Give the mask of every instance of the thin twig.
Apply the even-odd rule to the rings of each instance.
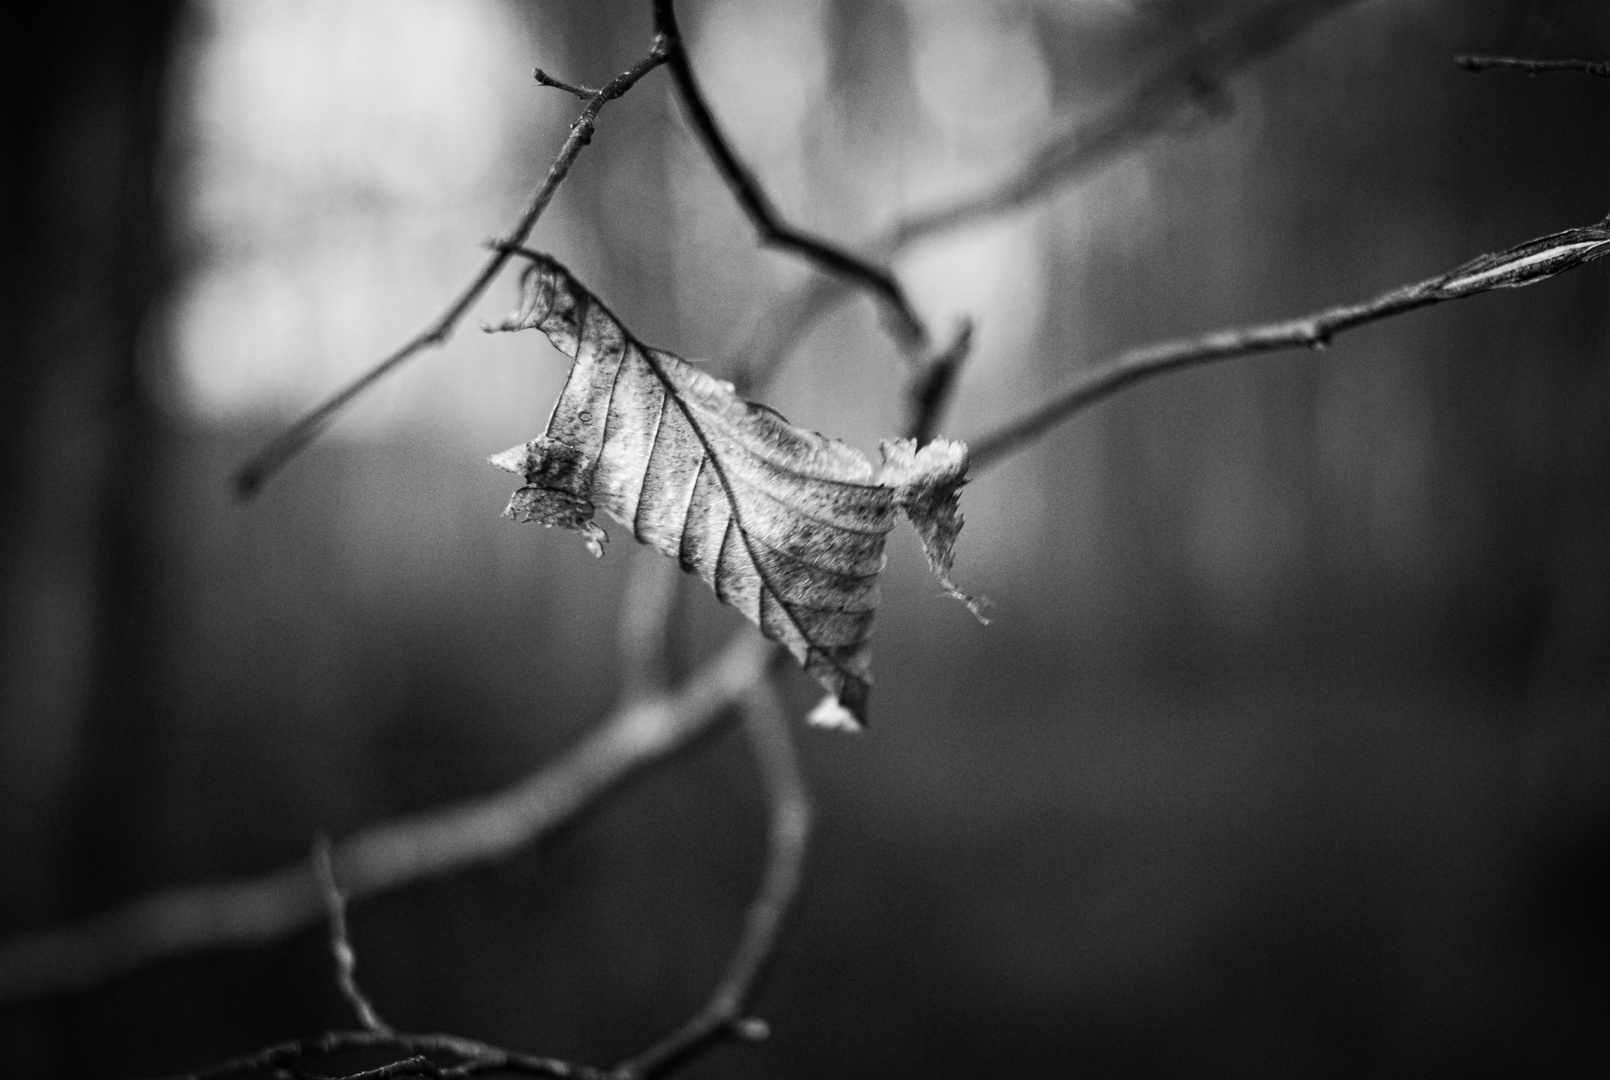
[[[891,261],[923,240],[1018,211],[1130,154],[1156,136],[1193,128],[1181,118],[1212,119],[1228,115],[1220,89],[1239,71],[1271,53],[1323,19],[1359,0],[1310,0],[1306,2],[1238,5],[1235,14],[1205,29],[1158,62],[1115,101],[1092,116],[1067,125],[1047,139],[1007,180],[938,207],[901,217],[857,247],[879,260]],[[766,384],[810,327],[852,295],[842,282],[816,277],[784,295],[738,350],[752,361],[751,385]]]
[[[949,406],[961,368],[971,351],[974,328],[970,320],[963,320],[949,346],[930,361],[921,376],[912,381],[907,390],[908,416],[907,436],[916,440],[920,446],[933,438]]]
[[[340,991],[353,1008],[362,1027],[378,1034],[391,1034],[394,1030],[381,1019],[371,1002],[358,986],[356,979],[356,954],[350,942],[346,916],[347,901],[338,884],[331,859],[331,848],[328,836],[321,832],[315,838],[312,861],[315,875],[324,898],[329,922],[329,942]]]
[[[550,833],[713,728],[768,667],[777,649],[747,630],[670,693],[620,707],[561,756],[511,786],[490,795],[372,826],[334,846],[331,862],[352,901],[361,899],[504,856]],[[319,919],[325,908],[313,870],[300,861],[262,876],[156,893],[84,923],[0,943],[0,1002],[19,1001],[96,984],[156,960],[203,949],[271,941]]]
[[[746,1013],[776,949],[779,937],[799,891],[810,832],[811,807],[786,714],[769,679],[759,679],[745,692],[745,728],[763,781],[770,810],[766,862],[761,884],[747,912],[742,936],[717,986],[701,1011],[661,1042],[615,1067],[615,1080],[646,1080],[663,1075],[712,1046],[727,1040],[761,1041],[770,1033],[766,1024]]]
[[[1185,367],[1257,353],[1296,348],[1323,348],[1337,333],[1415,309],[1500,288],[1524,287],[1610,254],[1610,222],[1609,218],[1596,224],[1555,233],[1497,253],[1482,255],[1434,278],[1397,288],[1364,302],[1331,307],[1297,319],[1218,332],[1134,349],[1079,373],[1043,403],[977,440],[970,440],[970,461],[981,469],[1025,447],[1057,423],[1137,382]]]
[[[758,233],[762,244],[791,250],[823,272],[874,294],[884,303],[897,336],[907,351],[918,351],[927,338],[926,329],[891,271],[824,239],[795,228],[782,219],[752,171],[735,153],[716,121],[694,73],[676,18],[673,0],[654,0],[654,27],[668,46],[667,62],[676,91],[702,144]]]
[[[1245,5],[1178,44],[1114,104],[1094,117],[1069,125],[1049,140],[1006,180],[941,206],[905,217],[890,226],[871,250],[899,252],[924,239],[1002,215],[1034,203],[1058,188],[1121,157],[1157,134],[1190,129],[1200,120],[1225,119],[1231,114],[1223,87],[1232,75],[1278,48],[1325,17],[1358,0],[1310,0],[1306,2]]]
[[[1610,61],[1593,61],[1578,59],[1564,59],[1544,60],[1510,57],[1471,55],[1455,56],[1455,64],[1465,71],[1478,74],[1491,70],[1514,70],[1533,76],[1554,73],[1579,73],[1610,79]]]
[[[605,1071],[556,1059],[526,1054],[449,1034],[386,1032],[354,1030],[329,1032],[314,1038],[288,1041],[172,1078],[176,1080],[227,1080],[234,1077],[281,1074],[307,1061],[355,1051],[390,1050],[409,1056],[385,1066],[347,1075],[343,1080],[365,1080],[382,1077],[425,1076],[447,1080],[499,1072],[567,1080],[608,1080]],[[432,1056],[456,1059],[456,1065],[435,1065]]]
[[[606,104],[624,95],[638,80],[668,59],[669,43],[659,35],[647,55],[594,93],[572,127],[548,172],[511,230],[492,246],[492,254],[476,276],[435,321],[386,358],[281,433],[243,465],[235,477],[236,492],[245,499],[255,494],[265,481],[316,437],[342,408],[404,362],[425,349],[445,344],[459,323],[494,280],[511,257],[510,249],[523,244],[582,150],[591,140],[597,117]]]
[[[592,99],[600,93],[599,89],[570,83],[557,79],[538,67],[533,70],[533,78],[539,85],[562,90],[584,100]]]

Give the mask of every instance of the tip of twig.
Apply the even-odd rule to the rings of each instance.
[[[744,1017],[733,1022],[731,1030],[734,1036],[739,1040],[750,1043],[758,1043],[766,1041],[770,1037],[771,1031],[769,1024],[763,1019],[756,1017]]]
[[[346,897],[339,887],[333,864],[330,839],[321,829],[314,837],[311,856],[313,870],[326,906],[329,926],[329,944],[336,971],[336,980],[340,991],[354,1010],[361,1024],[367,1031],[389,1036],[393,1030],[378,1014],[356,982],[356,954],[351,945],[346,919]]]
[[[598,89],[568,83],[548,75],[542,68],[538,67],[533,69],[533,78],[540,85],[561,90],[584,100],[595,98],[602,92]]]

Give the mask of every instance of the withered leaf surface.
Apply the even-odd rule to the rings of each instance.
[[[812,720],[829,725],[858,726],[866,720],[871,632],[886,537],[899,511],[914,522],[932,568],[949,593],[979,608],[948,581],[953,546],[962,523],[957,503],[968,465],[965,444],[939,439],[919,449],[912,440],[885,440],[881,468],[848,444],[793,426],[773,410],[737,397],[733,387],[671,354],[642,344],[556,260],[535,257],[523,277],[521,309],[498,330],[538,329],[575,362],[543,436],[489,459],[524,480],[504,513],[509,517],[580,531],[593,554],[602,556],[605,533],[592,519],[598,508],[711,585],[720,601],[737,608],[769,638],[782,644],[830,694]]]

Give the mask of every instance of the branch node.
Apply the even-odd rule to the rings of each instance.
[[[923,371],[913,382],[907,392],[912,414],[907,433],[922,446],[933,438],[946,411],[962,366],[970,353],[973,339],[974,323],[968,318],[962,318],[950,344],[930,360]]]
[[[867,292],[883,305],[901,348],[913,353],[927,341],[927,331],[892,271],[829,241],[789,225],[778,212],[751,168],[739,158],[726,134],[720,128],[701,89],[680,31],[672,0],[654,0],[654,21],[657,34],[656,49],[662,40],[675,91],[701,144],[757,233],[760,246],[790,250],[820,272]]]

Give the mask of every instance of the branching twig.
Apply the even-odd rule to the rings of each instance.
[[[516,1052],[453,1035],[436,1033],[420,1034],[361,1030],[330,1032],[315,1038],[289,1041],[179,1076],[171,1080],[227,1080],[234,1077],[308,1075],[300,1065],[311,1060],[359,1051],[394,1051],[408,1057],[381,1067],[347,1075],[343,1080],[366,1080],[395,1077],[429,1077],[435,1080],[453,1080],[496,1073],[553,1078],[557,1080],[608,1080],[604,1070],[554,1059]],[[433,1060],[438,1057],[453,1059],[452,1065],[438,1065]]]
[[[276,437],[241,468],[234,481],[241,497],[252,497],[267,479],[310,442],[341,409],[375,383],[422,350],[444,344],[459,323],[495,279],[511,256],[510,249],[523,244],[582,150],[591,140],[597,117],[606,104],[624,95],[638,80],[668,59],[669,45],[662,34],[645,57],[592,94],[570,131],[546,176],[532,196],[514,227],[492,246],[492,254],[477,275],[439,317],[416,336]],[[546,77],[539,70],[537,76],[540,82]],[[564,85],[574,93],[581,89]]]
[[[650,1080],[725,1040],[761,1041],[770,1033],[764,1022],[745,1014],[776,949],[780,934],[801,885],[812,812],[785,713],[768,679],[764,656],[778,650],[744,650],[759,660],[728,685],[728,701],[743,700],[745,724],[769,805],[767,856],[759,889],[748,909],[739,943],[712,995],[695,1016],[660,1043],[608,1070],[512,1051],[453,1035],[399,1033],[383,1023],[354,982],[355,961],[346,932],[345,899],[336,883],[329,844],[322,836],[314,843],[314,874],[328,907],[332,946],[342,992],[358,1013],[363,1030],[329,1032],[316,1038],[286,1042],[188,1074],[182,1080],[221,1080],[238,1076],[307,1074],[299,1067],[310,1060],[360,1050],[389,1050],[405,1056],[381,1066],[347,1074],[342,1080],[388,1080],[410,1076],[452,1080],[497,1072],[575,1080]],[[746,633],[742,645],[758,641]],[[453,1058],[447,1066],[434,1059]]]
[[[367,1030],[380,1034],[391,1034],[394,1030],[381,1019],[371,1003],[356,983],[356,955],[350,943],[346,917],[347,901],[337,882],[331,859],[331,849],[328,837],[320,831],[315,840],[312,859],[315,876],[325,900],[329,925],[330,947],[336,970],[338,988],[355,1011],[361,1025]]]
[[[1610,217],[1596,224],[1555,233],[1497,253],[1480,256],[1440,276],[1404,286],[1361,303],[1335,306],[1298,319],[1230,330],[1138,348],[1081,372],[1043,403],[979,439],[969,441],[971,463],[979,469],[1027,446],[1053,425],[1135,383],[1180,368],[1257,353],[1303,347],[1322,348],[1339,332],[1415,309],[1500,288],[1524,287],[1610,254],[1610,222]]]
[[[612,1072],[622,1080],[645,1080],[662,1075],[706,1049],[724,1040],[760,1041],[768,1036],[766,1023],[745,1014],[777,946],[779,936],[800,887],[810,828],[811,812],[807,790],[800,771],[787,716],[768,679],[757,680],[745,695],[745,726],[765,788],[770,811],[766,863],[760,887],[746,914],[743,933],[725,972],[704,1007],[684,1025],[654,1047],[621,1063]]]
[[[673,0],[653,0],[655,28],[668,47],[666,60],[677,92],[697,136],[758,233],[762,244],[792,250],[821,271],[870,292],[884,303],[898,338],[908,352],[918,351],[928,336],[925,328],[891,271],[828,241],[797,229],[782,219],[751,170],[738,157],[715,120],[697,80],[676,19]]]
[[[585,101],[594,98],[600,93],[600,89],[569,83],[558,79],[550,75],[539,67],[534,69],[533,78],[540,85],[547,87],[559,89]]]
[[[358,900],[505,855],[544,836],[712,728],[766,670],[775,649],[747,631],[688,678],[675,692],[621,707],[556,760],[501,792],[375,826],[336,844],[330,860],[350,899]],[[263,876],[159,893],[79,925],[0,943],[0,1002],[17,1001],[91,985],[163,958],[207,948],[256,943],[280,937],[319,919],[325,907],[312,870],[301,861]]]
[[[1462,55],[1455,58],[1455,64],[1465,71],[1478,74],[1495,69],[1519,71],[1532,76],[1554,73],[1579,73],[1610,79],[1610,61],[1591,61],[1579,59],[1544,60],[1509,57],[1470,55]]]
[[[1358,0],[1300,0],[1294,3],[1243,5],[1234,15],[1205,30],[1158,63],[1117,100],[1093,116],[1064,127],[1050,138],[1006,181],[941,206],[901,218],[858,247],[880,260],[890,261],[924,239],[1019,210],[1131,153],[1153,136],[1181,129],[1181,119],[1208,102],[1207,117],[1225,115],[1220,88],[1237,72],[1264,57],[1326,17]],[[851,293],[837,280],[812,279],[784,296],[739,350],[752,360],[751,384],[764,384],[814,323],[847,299]]]

